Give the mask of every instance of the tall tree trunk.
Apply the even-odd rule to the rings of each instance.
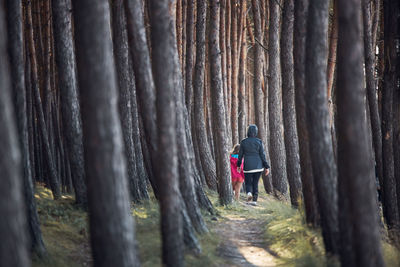
[[[70,0],[53,1],[52,9],[53,8],[54,33],[56,53],[56,59],[58,74],[58,83],[60,88],[61,100],[61,104],[64,132],[68,148],[68,155],[71,166],[72,179],[74,186],[77,204],[87,206],[87,193],[85,181],[84,162],[83,155],[82,130],[80,112],[80,107],[77,90],[76,65],[72,32],[72,18],[70,12],[71,8],[71,4]]]
[[[150,13],[152,30],[151,32],[153,69],[155,79],[156,93],[158,136],[157,152],[158,164],[156,171],[156,176],[160,191],[159,197],[160,201],[161,217],[162,247],[162,260],[164,265],[169,266],[183,266],[183,247],[182,218],[180,212],[180,200],[178,197],[179,187],[178,174],[176,126],[176,108],[174,98],[177,88],[175,87],[177,77],[175,68],[179,68],[175,61],[177,51],[175,45],[175,32],[173,20],[169,11],[169,7],[174,1],[165,0],[161,1],[150,1]]]
[[[129,53],[128,40],[126,26],[125,12],[123,4],[123,0],[114,0],[112,3],[112,24],[113,44],[113,48],[117,74],[119,91],[119,112],[123,135],[125,156],[126,156],[128,175],[128,179],[131,197],[134,202],[138,202],[140,199],[139,187],[138,183],[136,161],[136,156],[133,141],[132,106],[131,100],[132,102],[131,92],[133,88],[133,81],[131,77],[129,65]]]
[[[286,151],[286,162],[287,174],[290,190],[290,199],[293,206],[297,207],[301,198],[301,191],[300,168],[299,155],[298,140],[296,124],[296,120],[294,88],[293,48],[294,0],[285,0],[284,2],[282,23],[281,42],[282,82],[283,117],[285,136],[284,138]]]
[[[232,137],[231,112],[231,105],[232,97],[231,93],[232,87],[232,56],[231,51],[232,53],[231,30],[231,26],[232,21],[231,12],[232,7],[231,4],[231,0],[225,0],[225,17],[220,11],[220,24],[222,27],[222,20],[226,21],[225,22],[225,28],[221,27],[219,31],[220,33],[220,38],[224,38],[225,42],[225,48],[222,48],[221,44],[220,47],[221,51],[225,50],[226,62],[225,72],[226,80],[226,91],[224,91],[225,95],[225,101],[226,105],[225,108],[226,122],[228,142],[228,147],[233,147],[232,141]],[[223,8],[223,4],[221,1],[220,8]]]
[[[206,12],[207,12],[205,0],[197,0],[197,11],[196,34],[196,53],[194,79],[194,96],[196,100],[194,103],[194,118],[196,137],[199,150],[200,158],[206,181],[209,188],[213,190],[217,190],[217,184],[216,167],[210,149],[207,138],[207,132],[205,123],[204,108],[204,100],[203,102],[204,94],[205,69],[206,39],[205,35],[206,25]]]
[[[241,10],[244,14],[242,21],[241,27],[244,27],[239,41],[240,51],[239,70],[238,85],[239,89],[238,94],[238,132],[239,142],[246,137],[246,116],[248,115],[246,109],[246,100],[248,100],[246,97],[246,82],[247,60],[247,31],[245,26],[246,20],[247,8],[247,4],[245,0],[241,4]]]
[[[45,120],[39,88],[38,72],[37,65],[35,48],[33,36],[32,19],[32,2],[27,2],[26,11],[26,26],[29,51],[31,67],[32,81],[33,90],[35,102],[35,106],[38,117],[37,119],[40,126],[41,137],[44,147],[44,156],[47,162],[49,173],[50,186],[53,194],[54,199],[59,199],[61,196],[59,178],[57,173],[55,164],[50,145],[48,132]]]
[[[155,101],[156,101],[153,77],[151,69],[149,49],[147,41],[142,9],[142,4],[141,0],[125,0],[125,9],[127,21],[129,44],[133,65],[140,114],[142,119],[144,132],[143,136],[146,142],[143,146],[148,148],[149,151],[142,150],[144,154],[149,152],[146,163],[148,165],[148,171],[152,170],[152,162],[157,162],[156,159],[151,158],[156,155],[157,137],[156,112]],[[156,196],[158,193],[158,189],[154,180],[154,177],[149,172],[149,178]]]
[[[216,167],[218,180],[219,200],[222,206],[232,203],[232,189],[230,173],[230,167],[228,155],[228,142],[226,134],[226,121],[223,94],[221,70],[221,58],[219,46],[219,22],[220,18],[219,16],[220,2],[216,0],[212,0],[210,8],[210,24],[209,49],[211,82],[211,92],[213,115],[213,124],[214,138],[216,146]]]
[[[344,237],[341,241],[340,259],[343,267],[350,266],[384,266],[380,242],[380,235],[378,222],[376,214],[377,209],[376,204],[375,175],[374,166],[371,165],[372,155],[369,144],[365,107],[364,76],[363,67],[363,44],[361,38],[361,10],[360,1],[354,0],[338,0],[338,10],[340,10],[338,17],[339,22],[337,90],[337,105],[338,111],[337,115],[338,127],[338,172],[340,224],[340,236]]]
[[[194,25],[194,4],[195,0],[189,0],[188,3],[187,9],[186,34],[187,38],[186,47],[186,57],[185,68],[186,66],[185,75],[185,99],[186,107],[188,111],[189,118],[191,118],[193,98],[193,61],[194,43],[193,39]]]
[[[22,2],[12,0],[6,2],[7,8],[8,34],[8,42],[13,45],[8,45],[8,52],[10,56],[11,79],[12,83],[14,105],[17,117],[17,127],[19,135],[19,142],[22,154],[22,160],[23,182],[25,205],[27,209],[27,218],[30,237],[30,249],[40,257],[46,256],[46,249],[43,240],[34,195],[32,168],[33,165],[29,145],[29,139],[28,118],[27,101],[25,80],[24,57]],[[29,65],[28,61],[25,65]],[[31,93],[31,86],[29,90]]]
[[[76,36],[77,62],[79,77],[79,86],[81,90],[83,130],[84,134],[85,167],[88,189],[88,198],[92,248],[95,266],[140,266],[137,254],[133,219],[130,213],[128,186],[125,159],[123,153],[123,141],[120,121],[118,116],[117,99],[117,87],[112,50],[111,34],[109,25],[110,19],[109,1],[83,0],[73,0]],[[87,53],[92,47],[96,47],[91,53]]]
[[[336,59],[337,50],[338,34],[338,23],[337,18],[338,14],[337,9],[337,1],[339,0],[333,0],[333,16],[331,26],[331,30],[329,40],[329,51],[328,55],[327,76],[327,94],[328,100],[330,104],[330,108],[331,124],[332,122],[332,98],[331,100],[332,95],[332,91],[334,80],[335,75]]]
[[[329,124],[329,112],[326,104],[327,94],[326,64],[327,52],[327,38],[329,7],[329,0],[310,0],[307,28],[306,51],[306,79],[305,88],[307,88],[305,96],[306,100],[307,122],[309,136],[313,143],[310,147],[311,152],[312,166],[321,219],[322,233],[326,250],[328,253],[337,254],[339,249],[338,242],[338,225],[337,192],[336,188],[337,180],[337,172],[333,153],[332,142]]]
[[[2,176],[2,185],[0,188],[0,232],[2,239],[2,244],[0,247],[0,266],[14,266],[19,267],[26,266],[30,266],[29,256],[27,243],[26,224],[26,215],[23,194],[23,177],[21,155],[18,142],[17,133],[17,127],[14,118],[14,111],[11,100],[11,78],[7,53],[7,31],[4,5],[0,9],[0,106],[0,156],[0,172]],[[20,42],[19,46],[22,50],[22,38],[19,38]],[[15,63],[15,54],[12,54],[12,62]],[[16,41],[13,37],[10,41]],[[21,20],[19,24],[21,31]],[[21,32],[17,35],[21,36]]]
[[[389,229],[394,228],[399,228],[400,226],[399,212],[397,202],[396,187],[396,183],[394,175],[393,134],[393,95],[397,88],[396,63],[397,58],[396,51],[396,39],[397,29],[398,3],[392,1],[384,0],[384,44],[385,64],[383,81],[382,100],[382,122],[383,170],[383,210],[385,219]]]
[[[269,2],[270,12],[269,44],[268,46],[269,54],[269,74],[268,93],[269,125],[270,135],[269,142],[271,161],[271,166],[272,180],[275,194],[277,195],[281,194],[286,197],[288,189],[287,186],[287,178],[286,163],[285,146],[282,125],[282,102],[280,90],[280,84],[279,80],[280,74],[279,45],[280,12],[280,11],[278,2]],[[261,34],[259,35],[256,30],[256,38],[261,41]]]
[[[375,74],[375,47],[373,47],[374,40],[372,34],[370,10],[371,12],[369,0],[362,0],[363,24],[364,47],[365,69],[366,88],[367,94],[368,105],[369,109],[374,150],[375,157],[375,161],[377,173],[381,187],[383,188],[382,149],[382,139],[381,124],[380,120],[376,89]]]
[[[228,0],[231,1],[231,32],[230,34],[232,48],[231,51],[231,59],[232,63],[231,76],[231,92],[232,90],[231,99],[231,110],[230,114],[231,118],[232,144],[236,144],[240,142],[238,134],[238,72],[239,68],[238,45],[237,38],[238,40],[237,20],[238,22],[238,0]]]

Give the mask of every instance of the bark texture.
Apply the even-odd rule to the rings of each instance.
[[[226,132],[226,121],[224,104],[221,71],[221,58],[219,44],[219,22],[220,18],[219,16],[220,2],[217,0],[212,0],[210,8],[210,26],[209,47],[211,83],[211,92],[213,115],[213,124],[214,138],[216,146],[216,166],[218,181],[219,200],[221,205],[226,205],[232,203],[232,189],[230,173],[230,166],[228,154],[228,148]]]
[[[336,188],[337,180],[337,174],[332,145],[332,141],[329,124],[329,111],[326,103],[327,95],[326,63],[327,53],[327,38],[329,7],[329,0],[310,0],[308,16],[306,47],[306,79],[305,88],[307,88],[306,94],[307,126],[310,139],[310,150],[314,180],[321,218],[322,233],[326,250],[328,253],[337,254],[339,249],[338,240],[337,192]]]
[[[112,51],[112,43],[109,23],[110,19],[109,1],[79,0],[73,0],[74,12],[79,80],[79,85],[81,89],[83,129],[84,134],[85,168],[87,179],[92,251],[95,266],[139,266],[139,261],[137,257],[133,218],[130,214],[129,198],[126,168],[126,163],[123,153],[123,141],[120,121],[118,117],[116,76]],[[86,52],[91,49],[91,53]]]
[[[282,28],[281,37],[281,51],[282,73],[282,90],[283,112],[283,120],[285,135],[284,137],[286,153],[286,161],[287,177],[290,189],[290,196],[291,204],[296,207],[298,206],[301,199],[301,186],[300,169],[298,140],[296,122],[294,81],[293,52],[294,0],[285,0],[283,8]]]

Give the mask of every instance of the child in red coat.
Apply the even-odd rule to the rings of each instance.
[[[236,144],[230,154],[231,172],[233,190],[234,190],[236,200],[239,200],[240,190],[242,185],[244,181],[243,164],[241,166],[241,170],[239,173],[238,170],[237,164],[240,145]]]

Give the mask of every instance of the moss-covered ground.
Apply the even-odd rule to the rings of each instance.
[[[217,217],[204,213],[204,217],[210,232],[199,237],[202,251],[201,255],[194,255],[189,252],[185,255],[186,265],[192,267],[200,266],[238,266],[236,261],[223,256],[220,252],[226,237],[222,229],[234,220],[239,220],[243,219],[256,221],[259,228],[265,249],[273,255],[274,264],[281,266],[339,266],[336,259],[327,258],[324,252],[320,231],[309,227],[305,223],[303,214],[286,203],[278,201],[262,193],[257,207],[244,204],[244,199],[229,206],[218,206],[218,195],[213,192],[207,192],[216,209]],[[86,212],[74,206],[74,198],[69,195],[64,195],[62,199],[57,201],[52,200],[51,192],[38,184],[36,197],[43,235],[48,254],[47,259],[33,258],[33,266],[91,266],[91,258],[89,240],[88,220]],[[161,243],[159,225],[159,212],[156,200],[152,197],[148,202],[132,206],[132,212],[135,218],[138,244],[141,262],[143,267],[160,266],[161,248]],[[400,260],[399,251],[387,243],[383,243],[385,258],[387,266],[400,266]],[[253,251],[247,251],[244,247],[237,250],[250,262],[255,259],[247,256]]]

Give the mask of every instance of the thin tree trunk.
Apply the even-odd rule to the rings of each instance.
[[[231,1],[231,32],[230,34],[232,47],[231,52],[232,69],[231,74],[231,92],[232,90],[231,99],[231,110],[230,114],[231,118],[232,144],[236,144],[239,143],[238,128],[238,75],[239,67],[238,44],[238,32],[237,30],[238,14],[237,10],[238,0],[228,0]]]
[[[339,26],[337,90],[338,152],[338,168],[339,204],[340,218],[346,221],[340,221],[340,233],[344,238],[341,243],[340,259],[343,267],[350,266],[385,266],[381,252],[379,227],[376,213],[377,209],[376,204],[375,175],[371,151],[368,144],[368,133],[365,109],[366,105],[365,100],[363,62],[363,44],[361,38],[361,5],[359,0],[338,0],[337,4],[340,11],[338,16]],[[347,237],[350,232],[350,238]]]
[[[1,216],[0,223],[0,234],[2,238],[2,244],[0,247],[0,266],[15,266],[17,267],[30,266],[27,240],[26,225],[26,216],[23,192],[23,164],[18,141],[17,127],[14,118],[14,109],[12,105],[11,90],[11,75],[7,65],[9,65],[7,53],[7,35],[6,20],[4,11],[3,5],[0,9],[0,108],[0,156],[0,172],[2,176],[2,185],[0,188],[0,212]],[[19,48],[22,49],[22,37],[19,32]],[[15,62],[15,54],[12,54],[12,62]],[[10,38],[10,45],[16,39]],[[21,31],[21,20],[19,24]]]
[[[162,260],[164,265],[169,266],[183,266],[183,235],[182,230],[183,226],[180,211],[180,200],[178,197],[179,188],[178,173],[176,125],[176,108],[174,97],[178,88],[175,87],[177,77],[174,73],[179,66],[174,62],[178,60],[177,51],[175,45],[175,29],[173,29],[173,19],[169,11],[169,5],[175,1],[159,1],[155,0],[150,2],[150,20],[152,28],[151,34],[152,48],[152,58],[157,98],[156,103],[157,110],[158,144],[157,154],[158,164],[156,171],[157,182],[159,185],[159,195],[161,215],[162,249]]]
[[[270,11],[269,46],[268,44],[269,54],[269,64],[268,73],[269,71],[268,96],[269,125],[270,135],[269,142],[271,161],[271,166],[272,180],[274,188],[274,192],[277,196],[281,193],[286,198],[288,193],[287,178],[286,163],[285,146],[282,125],[283,124],[281,111],[282,101],[280,90],[280,84],[279,80],[280,74],[279,45],[280,12],[280,7],[277,2],[273,2],[269,3]],[[256,32],[255,37],[260,40],[262,36]]]
[[[205,123],[204,108],[204,104],[203,100],[204,96],[205,67],[206,41],[205,33],[206,27],[206,12],[207,12],[205,0],[197,0],[197,8],[196,37],[196,54],[194,78],[194,94],[196,101],[194,101],[194,117],[195,129],[201,162],[207,184],[210,189],[217,190],[217,184],[216,167],[210,149],[207,138],[207,132]]]
[[[84,134],[85,167],[88,189],[89,219],[90,223],[92,251],[95,266],[140,266],[137,254],[133,219],[130,213],[129,196],[127,182],[126,164],[123,153],[123,141],[120,121],[118,117],[117,98],[117,87],[112,50],[112,44],[110,28],[110,13],[108,1],[86,0],[73,0],[76,36],[77,62],[79,77],[79,86],[81,90],[83,130]],[[86,52],[93,47],[97,48],[90,53]]]
[[[299,159],[298,137],[297,135],[296,120],[294,88],[293,48],[294,6],[294,0],[284,0],[282,24],[281,41],[282,83],[283,117],[285,136],[286,159],[287,177],[290,189],[290,199],[293,206],[298,207],[301,196],[300,164]]]
[[[398,79],[396,71],[396,62],[397,58],[396,51],[396,39],[397,21],[398,3],[395,1],[384,0],[384,44],[385,64],[382,95],[382,128],[383,168],[383,210],[385,219],[389,229],[394,228],[399,228],[400,226],[399,212],[397,203],[396,188],[396,183],[394,174],[393,133],[393,98]]]
[[[331,30],[329,40],[329,52],[328,56],[327,77],[327,94],[328,100],[330,104],[331,120],[331,124],[333,123],[332,118],[333,114],[332,113],[332,91],[334,80],[335,75],[336,59],[337,50],[338,34],[338,23],[337,18],[338,14],[337,9],[337,1],[339,0],[333,0],[333,16],[331,26]]]
[[[309,136],[312,141],[312,146],[310,142],[311,155],[314,180],[321,218],[322,233],[326,250],[328,253],[337,254],[339,249],[338,238],[338,225],[337,192],[336,188],[337,180],[337,174],[332,145],[332,141],[329,124],[329,112],[326,104],[327,94],[326,64],[327,52],[327,38],[329,7],[329,0],[310,0],[307,28],[306,51],[306,79],[305,88],[307,88],[305,96],[306,100],[307,122]]]
[[[195,0],[189,0],[188,3],[187,9],[186,34],[187,38],[186,47],[186,57],[185,68],[186,66],[185,75],[185,99],[186,107],[188,111],[189,118],[191,118],[193,98],[193,61],[194,43],[193,39],[194,25],[194,4]]]
[[[246,82],[247,60],[247,33],[245,25],[246,20],[247,6],[246,1],[243,1],[241,7],[241,11],[246,15],[242,18],[242,22],[241,26],[243,29],[239,42],[240,50],[239,72],[238,83],[239,90],[238,95],[239,100],[238,107],[238,133],[239,141],[245,138],[246,124],[246,118],[247,114],[246,107],[246,100],[248,100],[246,97]]]
[[[58,83],[60,88],[62,116],[63,120],[64,132],[68,148],[68,155],[71,166],[72,178],[74,186],[76,198],[76,203],[83,206],[87,206],[87,193],[85,181],[84,162],[83,155],[82,130],[80,112],[80,107],[77,90],[76,65],[72,32],[72,18],[70,12],[71,8],[71,4],[70,0],[53,1],[52,9],[53,7],[54,32],[56,55],[56,59],[58,74]]]
[[[32,19],[32,2],[28,2],[26,8],[26,27],[30,58],[33,90],[35,101],[35,105],[38,117],[37,119],[40,126],[40,130],[43,143],[44,147],[44,155],[46,159],[49,171],[50,178],[50,184],[54,199],[58,199],[61,197],[60,186],[55,164],[50,145],[49,141],[49,137],[45,120],[44,113],[42,107],[42,103],[38,86],[39,84],[37,73],[37,66],[35,49],[33,36]]]
[[[228,142],[226,134],[226,120],[223,96],[221,69],[221,58],[219,46],[219,26],[220,14],[219,10],[220,6],[220,2],[216,0],[212,0],[210,8],[211,13],[210,16],[210,24],[209,49],[210,65],[211,85],[212,87],[211,92],[213,115],[213,124],[214,138],[216,146],[216,167],[218,180],[219,200],[221,205],[226,205],[232,203],[232,189],[230,173],[230,167],[228,155]]]
[[[370,4],[368,0],[363,0],[362,3],[364,38],[364,47],[365,69],[366,88],[368,104],[369,108],[372,134],[376,168],[381,188],[383,188],[382,149],[382,137],[381,126],[376,89],[375,74],[375,49],[373,46],[374,41],[372,35],[371,23],[370,10]]]
[[[227,133],[226,134],[228,138],[228,147],[230,148],[233,146],[232,141],[232,134],[231,115],[232,93],[231,95],[232,87],[232,53],[231,30],[232,22],[231,11],[232,7],[231,4],[231,0],[225,0],[225,8],[226,6],[225,13],[225,17],[220,16],[220,22],[225,19],[225,30],[221,26],[220,33],[221,38],[225,38],[226,69],[225,67],[226,83],[226,92],[224,91],[226,99],[226,104],[225,109]],[[222,8],[222,4],[221,2],[220,8]],[[222,47],[220,45],[220,50]]]
[[[123,0],[114,0],[112,4],[112,27],[114,55],[116,66],[119,91],[119,111],[123,135],[125,156],[127,161],[128,179],[131,197],[134,202],[140,201],[139,182],[137,177],[136,156],[133,140],[132,106],[131,100],[132,102],[131,92],[133,88],[129,65],[129,52],[125,13],[123,4]]]

